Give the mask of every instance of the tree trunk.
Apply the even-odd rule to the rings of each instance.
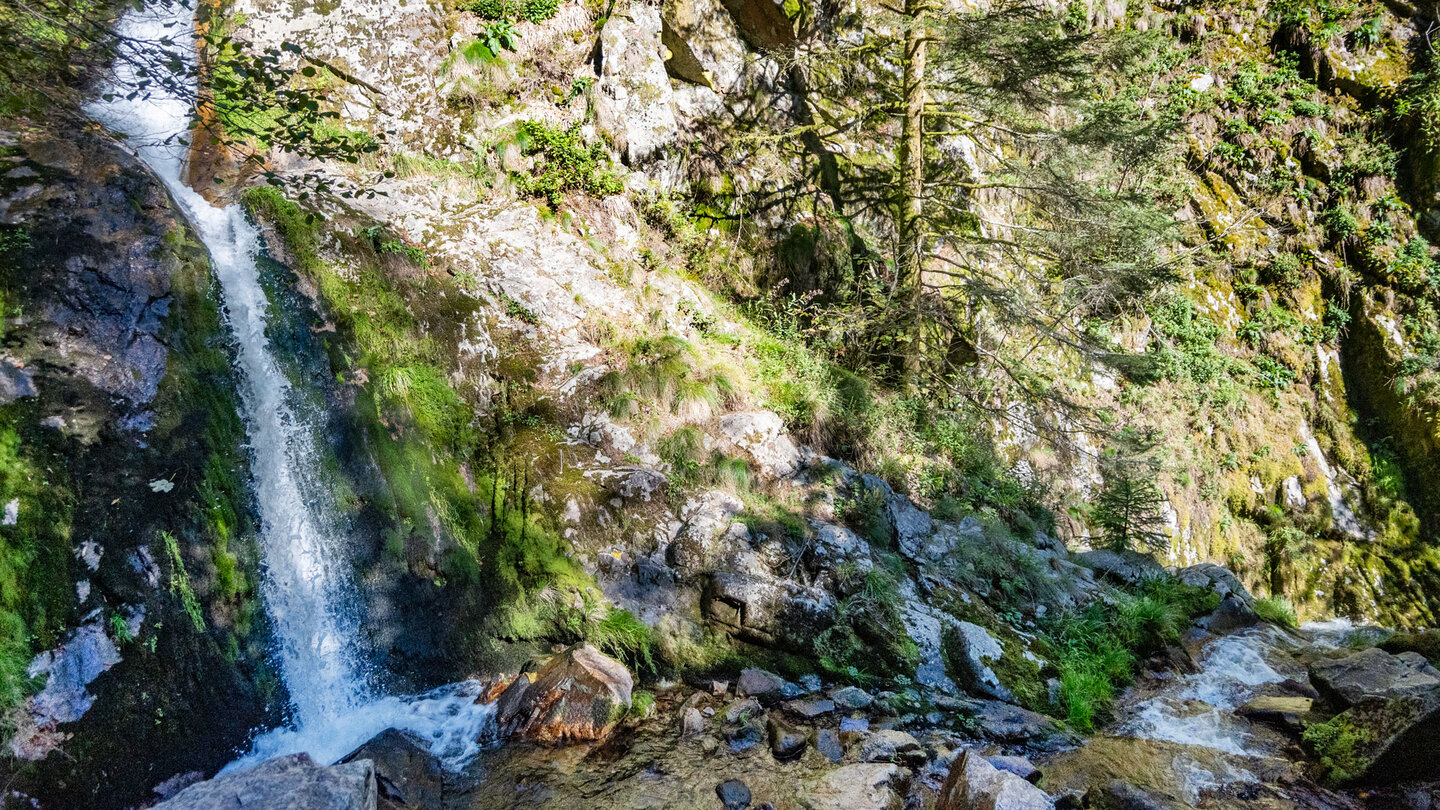
[[[903,85],[904,108],[898,158],[898,208],[897,295],[894,303],[898,310],[898,337],[902,383],[904,390],[912,391],[918,386],[921,355],[920,326],[921,278],[924,259],[923,195],[924,191],[924,140],[923,119],[926,91],[925,79],[928,38],[927,18],[930,0],[906,0],[904,12],[908,25],[905,38]]]

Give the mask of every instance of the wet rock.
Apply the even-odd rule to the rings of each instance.
[[[603,738],[612,730],[619,715],[630,705],[633,679],[623,665],[587,644],[580,644],[552,657],[535,673],[533,681],[503,714],[497,714],[499,725],[506,734],[518,733],[534,741],[556,743],[573,740],[595,740]]]
[[[804,689],[804,693],[809,694],[817,692],[822,688],[822,682],[819,676],[812,673],[804,675],[799,678],[799,685]]]
[[[770,672],[756,668],[749,668],[742,670],[737,686],[739,694],[749,697],[754,697],[763,701],[778,701],[783,695],[785,680],[780,676]]]
[[[29,698],[16,724],[16,731],[10,742],[10,752],[22,760],[42,760],[69,735],[57,731],[58,724],[76,722],[89,711],[96,699],[87,688],[98,677],[122,660],[118,649],[107,634],[102,622],[96,621],[77,628],[67,641],[56,649],[39,654],[30,663],[27,674],[31,678],[45,677],[45,685],[39,693]]]
[[[1326,703],[1340,709],[1351,707],[1369,698],[1395,699],[1404,698],[1432,699],[1440,696],[1440,673],[1422,656],[1416,653],[1393,655],[1376,648],[1371,648],[1338,658],[1322,659],[1310,664],[1310,679]]]
[[[389,728],[340,760],[344,763],[368,760],[374,765],[378,794],[378,810],[429,810],[440,806],[444,793],[444,771],[440,763],[429,751],[425,740],[411,733]]]
[[[1177,802],[1120,780],[1113,780],[1105,784],[1091,788],[1084,795],[1084,806],[1098,810],[1183,810],[1184,806]]]
[[[868,718],[860,717],[845,717],[840,720],[839,729],[842,732],[863,732],[868,731],[870,725]]]
[[[30,371],[7,360],[0,360],[0,404],[7,404],[21,398],[36,396],[38,392],[33,381],[33,375]]]
[[[923,748],[915,738],[907,732],[891,729],[872,732],[865,737],[860,746],[859,757],[863,762],[893,762],[915,767],[922,765],[928,758]]]
[[[1098,575],[1120,583],[1133,585],[1165,574],[1164,568],[1152,556],[1133,551],[1117,552],[1106,549],[1097,549],[1073,555],[1076,560],[1091,569]]]
[[[155,806],[155,810],[377,810],[378,790],[373,763],[366,759],[325,767],[319,766],[306,754],[301,753],[273,759],[249,769],[222,775],[186,788],[167,800]]]
[[[873,702],[873,698],[867,691],[855,686],[845,686],[831,690],[829,694],[830,699],[841,709],[849,711],[863,710],[869,707]]]
[[[726,810],[742,810],[749,807],[752,797],[750,789],[743,781],[732,779],[720,783],[716,788],[716,793]]]
[[[1000,770],[1012,773],[1033,784],[1039,781],[1041,773],[1027,758],[1019,756],[993,755],[985,758],[991,765]]]
[[[833,763],[838,763],[842,761],[844,754],[844,748],[841,742],[839,734],[836,730],[827,728],[817,729],[815,746],[819,753]]]
[[[637,2],[617,9],[605,23],[600,39],[601,68],[595,99],[596,122],[601,129],[611,135],[628,164],[637,165],[649,160],[675,141],[680,131],[673,111],[670,80],[665,68],[661,38],[662,25],[658,8]]]
[[[719,430],[723,437],[737,448],[750,456],[766,476],[779,478],[794,475],[800,468],[800,453],[798,447],[788,434],[782,419],[770,410],[727,414],[720,419]]]
[[[863,763],[844,766],[830,771],[807,785],[806,798],[810,810],[899,810],[900,798],[896,788],[900,786],[902,773],[900,767],[892,763]]]
[[[763,742],[767,733],[763,716],[748,719],[738,727],[727,729],[725,737],[732,750],[738,752],[745,751]]]
[[[1261,619],[1252,606],[1253,601],[1247,602],[1245,598],[1235,593],[1229,593],[1223,597],[1218,607],[1212,613],[1196,622],[1199,626],[1216,635],[1224,635],[1259,624]]]
[[[681,737],[690,737],[704,732],[705,719],[701,712],[697,709],[693,707],[688,707],[682,711],[681,726]]]
[[[777,760],[786,761],[800,756],[805,750],[807,743],[806,735],[797,729],[771,716],[768,725],[768,731],[770,748],[772,753]]]
[[[787,710],[808,720],[812,720],[835,711],[837,705],[831,700],[812,700],[810,701],[791,701],[786,704]]]
[[[1303,729],[1301,719],[1311,711],[1313,699],[1305,697],[1260,696],[1249,701],[1236,710],[1237,715],[1255,721],[1297,731]]]
[[[1063,735],[1050,719],[1019,706],[998,701],[981,701],[974,709],[973,717],[979,725],[982,735],[988,739],[1004,743],[1015,743],[1035,741],[1047,741]]]
[[[960,621],[951,632],[949,640],[952,654],[951,659],[959,665],[957,675],[961,680],[959,685],[968,692],[1007,701],[1014,699],[1010,690],[1004,686],[988,663],[999,660],[1003,654],[1003,646],[986,629],[970,622]]]
[[[984,758],[971,751],[965,751],[955,760],[941,790],[935,810],[1050,810],[1054,806],[1045,793],[1026,780],[1009,771],[998,769]]]

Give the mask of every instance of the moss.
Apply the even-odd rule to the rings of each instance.
[[[1324,723],[1307,726],[1302,735],[1303,740],[1320,762],[1325,779],[1332,784],[1342,784],[1361,774],[1368,763],[1362,752],[1369,739],[1363,731],[1352,724],[1347,714],[1341,714]]]

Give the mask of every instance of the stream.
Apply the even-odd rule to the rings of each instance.
[[[318,762],[333,763],[386,728],[401,728],[429,740],[432,752],[450,767],[459,769],[474,756],[490,724],[493,708],[475,703],[481,684],[471,681],[448,685],[419,696],[386,695],[367,664],[346,542],[331,495],[324,486],[317,441],[324,417],[295,394],[266,332],[271,305],[261,285],[256,260],[263,242],[239,204],[213,205],[184,183],[195,79],[187,93],[153,84],[148,92],[125,98],[137,77],[137,67],[121,59],[113,80],[86,112],[112,132],[161,179],[207,249],[220,284],[225,322],[233,340],[240,379],[241,415],[246,426],[263,552],[262,595],[276,641],[271,660],[291,700],[285,726],[256,733],[248,750],[226,769],[237,769],[279,755],[306,751]],[[193,68],[193,9],[175,1],[128,12],[117,27],[123,38],[180,53]]]

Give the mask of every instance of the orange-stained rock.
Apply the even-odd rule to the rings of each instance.
[[[607,735],[630,703],[633,679],[622,663],[606,656],[588,644],[580,644],[554,656],[535,672],[517,678],[499,698],[498,722],[505,735],[517,734],[535,741],[549,743],[597,740]]]

